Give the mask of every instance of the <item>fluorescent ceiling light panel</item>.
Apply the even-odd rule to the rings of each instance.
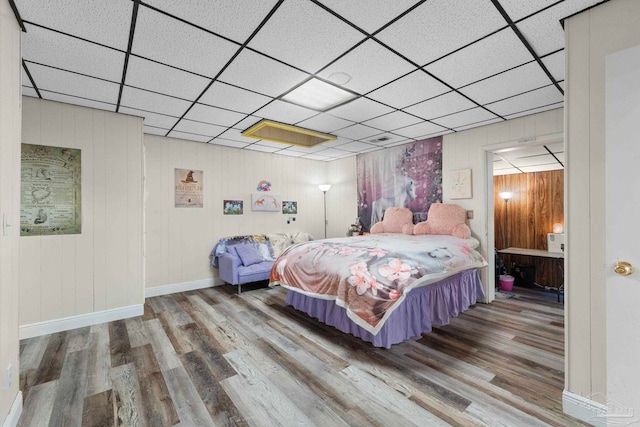
[[[324,82],[314,78],[306,82],[282,97],[282,99],[298,105],[317,110],[324,111],[355,98],[357,95],[330,84]]]
[[[335,136],[298,127],[281,123],[265,120],[263,120],[242,132],[242,136],[264,140],[307,147],[311,147],[318,144],[336,139]]]

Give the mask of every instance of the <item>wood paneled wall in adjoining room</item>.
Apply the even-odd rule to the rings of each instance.
[[[554,223],[564,224],[564,209],[563,205],[564,189],[564,170],[504,175],[494,177],[495,239],[497,249],[512,247],[547,250],[547,234],[552,232]],[[544,285],[555,287],[562,283],[558,262],[553,259],[507,255],[503,255],[502,259],[508,267],[510,272],[514,264],[531,265],[535,267],[537,282]],[[506,191],[513,192],[513,196],[507,203],[499,197],[499,193]]]

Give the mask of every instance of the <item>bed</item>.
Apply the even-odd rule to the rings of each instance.
[[[286,303],[346,333],[352,334],[378,347],[388,348],[392,345],[431,331],[432,326],[443,325],[484,296],[478,270],[488,265],[485,260],[473,247],[472,240],[443,235],[409,235],[397,233],[387,233],[313,241],[291,246],[275,261],[270,276],[270,286],[279,285],[287,289]]]

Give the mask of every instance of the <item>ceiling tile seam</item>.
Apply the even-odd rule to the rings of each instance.
[[[178,117],[172,115],[144,109],[130,106],[122,104],[121,107],[130,109],[146,113],[150,113],[163,116],[177,119]]]
[[[561,102],[557,102],[543,105],[531,108],[530,108],[516,112],[511,113],[505,116],[508,117],[513,116],[513,115],[525,113],[525,112],[530,111],[537,110],[537,109],[549,107],[557,105],[558,107],[556,108],[560,108],[564,103],[562,100]]]
[[[531,59],[531,60],[516,66],[512,67],[491,75],[461,86],[457,87],[457,89],[462,89],[477,83],[487,80],[505,73],[530,64],[536,62],[535,59]]]
[[[211,79],[213,77],[205,75],[192,71],[185,69],[169,64],[147,57],[131,52],[130,56],[136,57],[156,64],[164,66],[183,72],[203,78],[207,79]]]
[[[376,102],[382,105],[386,106],[395,110],[395,111],[370,118],[364,122],[376,119],[395,112],[400,112],[429,123],[435,124],[430,121],[430,119],[426,119],[413,113],[404,110],[407,108],[414,105],[445,95],[454,91],[450,90],[450,91],[443,93],[430,98],[424,99],[401,109],[396,108],[392,106],[368,97],[364,96],[363,97],[368,100]],[[408,126],[403,126],[394,130],[401,129]],[[362,123],[358,123],[366,126],[373,127]],[[416,125],[420,123],[416,123],[410,126]],[[452,131],[454,129],[445,128]]]
[[[223,35],[207,29],[189,21],[185,19],[176,16],[170,13],[156,7],[148,4],[140,0],[140,4],[147,8],[152,10],[183,23],[210,34],[223,39],[236,45],[239,47],[243,45],[239,42],[229,38]]]
[[[16,5],[15,6],[14,0],[9,0],[9,4],[19,25],[21,28],[22,32],[27,32],[24,23]]]
[[[540,56],[541,59],[547,58],[548,57],[565,50],[565,48],[563,47],[561,48],[560,48],[545,54]]]
[[[376,38],[371,38],[384,47],[388,49],[405,60],[406,61],[415,66],[420,70],[447,87],[452,91],[456,92],[461,96],[470,101],[479,107],[500,118],[503,120],[507,120],[505,118],[488,109],[477,102],[468,96],[462,93],[457,90],[452,86],[446,82],[436,76],[425,69],[420,67],[414,62],[404,56]]]
[[[22,65],[24,70],[32,84],[39,98],[42,99],[42,97],[38,88],[30,72],[24,59],[22,59]]]
[[[585,8],[560,19],[560,23],[564,31],[564,21],[572,17],[582,13],[593,8],[600,6],[600,5],[608,2],[610,0],[603,0],[603,1]]]
[[[551,81],[564,97],[564,91],[557,82],[551,74],[531,45],[526,39],[522,33],[499,2],[499,0],[490,0],[509,25],[519,39],[534,58],[538,64],[542,69]]]
[[[94,76],[79,72],[62,68],[60,67],[50,65],[34,61],[27,59],[23,59],[24,62],[32,64],[65,72],[89,78],[106,82],[118,85],[121,83],[116,81]]]
[[[117,105],[111,102],[90,98],[74,95],[69,94],[62,92],[46,89],[41,89],[42,92],[51,93],[66,96],[72,98],[82,99],[98,103],[111,105],[115,107]],[[42,99],[46,99],[48,98],[44,98]]]
[[[24,22],[29,25],[37,27],[59,34],[78,40],[83,41],[88,43],[106,48],[112,50],[125,54],[127,53],[120,49],[110,46],[97,42],[65,32],[30,21],[26,20]]]
[[[137,19],[137,15],[139,6],[139,0],[132,0],[134,1],[130,26],[130,32],[129,36],[127,52],[126,52],[123,66],[122,79],[120,84],[118,97],[117,101],[116,112],[120,111],[119,110],[127,72],[129,58],[130,56],[134,38]]]
[[[227,62],[218,72],[216,76],[214,77],[183,114],[173,126],[170,131],[172,131],[177,125],[194,106],[213,84],[239,55],[242,51],[269,20],[283,3],[285,0],[279,0],[260,23],[252,32],[247,39]]]
[[[493,153],[495,154],[493,155],[499,158],[503,161],[509,164],[513,168],[517,169],[520,173],[525,173],[521,169],[512,163],[508,160],[498,154]]]
[[[564,165],[550,149],[545,145],[544,146],[544,147],[551,156],[564,168]]]
[[[559,4],[565,2],[565,0],[558,0],[556,2],[546,6],[521,18],[516,21],[514,21],[515,24],[519,23],[534,16],[554,7]]]
[[[522,95],[529,93],[552,86],[555,86],[552,84],[549,84],[542,86],[528,90],[525,91],[520,93],[508,96],[504,98],[485,103],[486,106],[509,99]]]
[[[440,57],[427,63],[420,68],[423,68],[429,66],[441,60],[462,50],[479,42],[508,28],[510,26],[506,25],[473,41],[465,45],[447,53]]]

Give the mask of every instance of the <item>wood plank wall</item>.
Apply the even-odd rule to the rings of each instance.
[[[547,233],[552,232],[553,223],[564,223],[563,189],[564,185],[564,170],[551,171],[497,176],[494,177],[495,238],[496,249],[512,247],[547,250]],[[506,255],[501,256],[511,274],[513,265],[521,264],[534,266],[536,271],[536,282],[543,285],[555,287],[559,286],[562,282],[558,261],[551,259]],[[509,191],[513,193],[512,199],[507,202],[503,201],[498,195],[501,191]]]

